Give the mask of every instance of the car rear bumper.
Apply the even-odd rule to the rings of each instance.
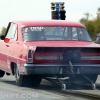
[[[44,64],[25,64],[24,66],[26,70],[26,73],[29,74],[59,74],[60,67],[58,66],[52,66],[48,65],[48,66]]]
[[[28,75],[33,74],[60,74],[61,68],[62,67],[70,67],[70,65],[68,64],[24,64],[24,66],[26,70],[26,72]],[[100,64],[73,64],[73,67],[77,67],[78,70],[77,71],[75,74],[100,74]]]

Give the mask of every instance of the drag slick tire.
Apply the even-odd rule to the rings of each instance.
[[[26,87],[31,87],[38,88],[42,80],[42,77],[41,77],[37,75],[21,75],[19,72],[19,70],[16,66],[15,69],[15,74],[16,84],[17,86]]]
[[[3,77],[5,74],[5,72],[1,70],[0,71],[0,77]]]

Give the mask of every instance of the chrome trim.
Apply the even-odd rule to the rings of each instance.
[[[100,60],[100,56],[83,56],[82,55],[81,60]]]
[[[24,68],[25,66],[28,67],[26,66],[33,67],[49,67],[52,66],[50,67],[55,66],[65,66],[66,67],[71,65],[67,64],[24,64]],[[73,64],[73,66],[80,67],[80,66],[89,67],[100,67],[100,64]]]
[[[63,56],[61,55],[57,55],[59,56],[35,56],[35,59],[38,60],[63,60]]]
[[[59,56],[35,56],[35,59],[38,60],[63,60],[63,56],[61,55],[57,55]],[[81,56],[81,60],[100,60],[100,56]]]

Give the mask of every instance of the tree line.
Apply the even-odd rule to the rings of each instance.
[[[92,18],[91,20],[89,19],[91,16],[94,17],[88,12],[83,14],[86,16],[84,17],[79,20],[81,24],[82,23],[87,29],[89,34],[94,41],[96,37],[96,36],[100,31],[100,6],[97,10],[96,14],[96,18]]]
[[[0,34],[0,36],[5,34],[6,31],[6,27],[2,27]]]

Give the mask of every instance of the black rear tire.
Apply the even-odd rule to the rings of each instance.
[[[31,75],[30,77],[29,75],[30,81],[30,86],[36,88],[38,88],[42,80],[42,79],[43,78],[38,75]]]
[[[5,72],[1,70],[0,71],[0,77],[3,77],[5,74]]]
[[[42,80],[42,79],[43,78],[38,75],[28,75],[30,76],[26,75],[21,75],[19,72],[18,68],[16,66],[15,68],[15,74],[16,84],[17,86],[26,87],[32,87],[36,88],[39,87],[40,84]]]

